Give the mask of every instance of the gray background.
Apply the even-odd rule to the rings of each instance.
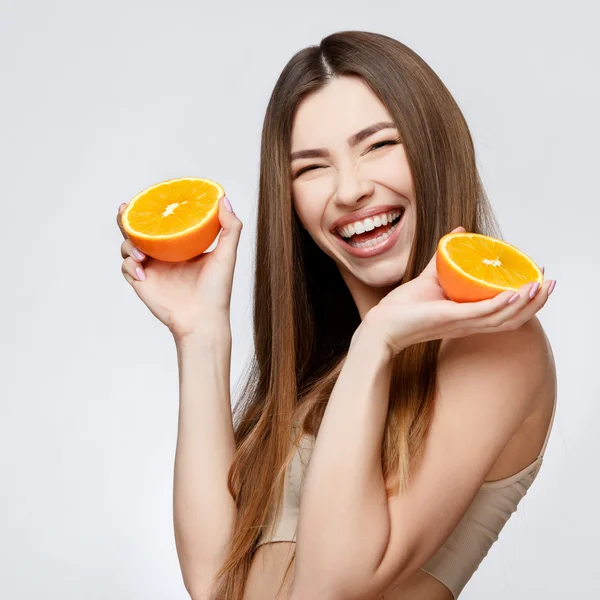
[[[598,8],[594,2],[360,2],[231,3],[201,2],[2,2],[0,6],[2,250],[0,365],[0,597],[12,599],[185,599],[172,526],[172,478],[177,426],[178,386],[175,346],[168,330],[149,313],[120,273],[120,234],[115,223],[118,205],[152,183],[180,176],[209,177],[221,182],[245,227],[240,241],[232,304],[233,355],[232,385],[241,374],[251,345],[252,250],[254,245],[260,132],[267,101],[280,70],[296,51],[339,29],[362,29],[392,35],[419,53],[443,79],[463,110],[474,136],[482,175],[506,238],[546,267],[546,276],[558,280],[556,291],[539,316],[552,343],[558,367],[559,404],[543,470],[463,594],[464,600],[593,597],[600,593],[597,573],[600,492],[597,473],[600,386],[598,382],[598,209],[599,73]]]

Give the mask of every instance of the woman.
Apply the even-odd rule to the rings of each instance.
[[[280,74],[267,109],[262,138],[254,294],[255,361],[231,420],[229,387],[231,340],[228,311],[241,224],[224,198],[218,212],[223,229],[215,250],[184,263],[167,264],[137,255],[129,239],[122,244],[123,274],[139,296],[175,336],[180,372],[180,417],[174,481],[175,536],[184,582],[191,597],[233,600],[306,599],[447,600],[458,597],[539,471],[554,416],[557,378],[550,346],[535,314],[545,303],[555,284],[525,285],[516,294],[507,291],[487,301],[458,304],[445,299],[436,275],[435,252],[440,237],[453,230],[500,236],[478,175],[472,139],[460,109],[440,79],[420,57],[395,39],[367,32],[339,32],[296,54]],[[147,275],[140,280],[135,273],[144,264]]]

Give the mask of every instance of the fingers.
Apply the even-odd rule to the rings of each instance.
[[[240,235],[243,228],[243,224],[233,211],[227,210],[226,195],[219,202],[219,218],[222,229],[219,236],[217,246],[213,251],[220,261],[222,259],[232,266],[235,264]]]
[[[138,281],[142,281],[146,279],[146,275],[141,263],[147,258],[145,254],[135,247],[133,243],[129,238],[122,224],[122,214],[128,204],[124,203],[118,208],[117,219],[117,223],[125,241],[120,246],[121,256],[124,260],[121,269],[126,280],[131,284]]]
[[[519,295],[513,302],[509,304],[509,300],[516,294],[513,290],[505,291],[490,299],[474,302],[458,303],[455,308],[460,318],[467,320],[481,319],[497,313],[502,312],[502,316],[508,314],[512,315],[522,309],[523,305],[529,301],[529,294],[535,284],[529,283],[521,287],[518,293]]]
[[[135,273],[135,270],[132,266],[131,262],[123,261],[121,266],[121,270],[124,277],[129,284],[132,285],[137,282],[137,275],[132,275],[132,272]]]
[[[540,310],[544,307],[550,294],[550,290],[553,285],[553,280],[545,280],[538,290],[533,290],[533,286],[529,285],[525,291],[526,293],[520,293],[520,297],[513,303],[518,307],[508,315],[504,315],[504,319],[500,326],[503,329],[516,329],[528,321]]]
[[[147,258],[145,254],[138,249],[138,248],[134,246],[132,241],[128,237],[121,245],[121,255],[124,259],[130,256],[134,258],[136,261],[141,262]]]
[[[512,291],[505,291],[490,299],[473,302],[467,302],[457,303],[455,307],[459,319],[461,318],[465,320],[483,318],[502,310],[506,307],[509,300],[516,293]],[[531,287],[531,284],[526,284],[519,293],[523,295],[522,291],[524,287]],[[507,306],[513,307],[513,304],[519,304],[519,301]]]
[[[144,270],[140,263],[136,261],[131,257],[127,257],[122,263],[121,269],[123,274],[128,282],[132,283],[133,280],[138,281],[143,281],[147,278]]]
[[[491,330],[498,330],[498,328],[509,329],[517,328],[530,319],[544,306],[548,298],[548,292],[552,284],[552,280],[546,280],[542,285],[536,288],[535,283],[528,283],[521,287],[515,299],[509,305],[508,301],[516,294],[511,291],[504,292],[492,299],[470,304],[464,303],[464,314],[471,313],[471,319],[467,318],[469,328]]]
[[[122,224],[122,221],[121,216],[127,205],[128,204],[124,203],[119,207],[118,211],[116,221],[117,219],[117,223],[122,235],[125,239],[129,239],[128,238],[127,234]]]
[[[517,314],[525,308],[533,314],[537,310],[545,303],[548,297],[548,292],[553,280],[546,280],[540,285],[536,283],[529,283],[521,287],[516,298],[512,303],[507,305],[511,308],[507,313],[510,314]]]
[[[121,256],[124,258],[122,270],[128,273],[137,280],[142,281],[146,279],[145,271],[141,263],[146,259],[146,255],[142,253],[135,247],[130,239],[126,239],[121,245]]]

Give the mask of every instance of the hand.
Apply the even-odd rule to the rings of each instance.
[[[438,280],[436,266],[436,254],[418,277],[394,289],[369,311],[361,325],[382,339],[394,356],[409,345],[432,340],[463,337],[477,333],[499,332],[518,328],[535,315],[546,303],[551,280],[545,281],[532,299],[528,296],[535,284],[529,283],[520,288],[518,299],[509,305],[508,300],[515,295],[515,291],[505,291],[490,299],[475,302],[459,303],[449,300],[445,295]],[[452,232],[466,232],[462,226]]]
[[[168,327],[178,341],[206,324],[211,324],[215,321],[228,321],[233,278],[239,239],[243,224],[233,212],[227,211],[221,198],[219,209],[219,217],[222,229],[215,249],[182,262],[166,262],[145,256],[141,259],[135,258],[133,243],[126,234],[121,221],[121,216],[126,204],[119,208],[117,222],[125,241],[121,244],[121,255],[124,259],[121,269],[124,277],[132,286],[137,294],[155,316]],[[145,270],[146,278],[140,281],[135,269],[139,267]]]

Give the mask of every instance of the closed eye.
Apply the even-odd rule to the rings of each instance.
[[[395,145],[401,142],[399,139],[395,139],[391,140],[386,140],[373,144],[368,148],[367,152],[378,149],[386,145]],[[325,167],[325,165],[310,165],[297,171],[293,178],[297,178],[298,177],[305,172],[316,169]]]

